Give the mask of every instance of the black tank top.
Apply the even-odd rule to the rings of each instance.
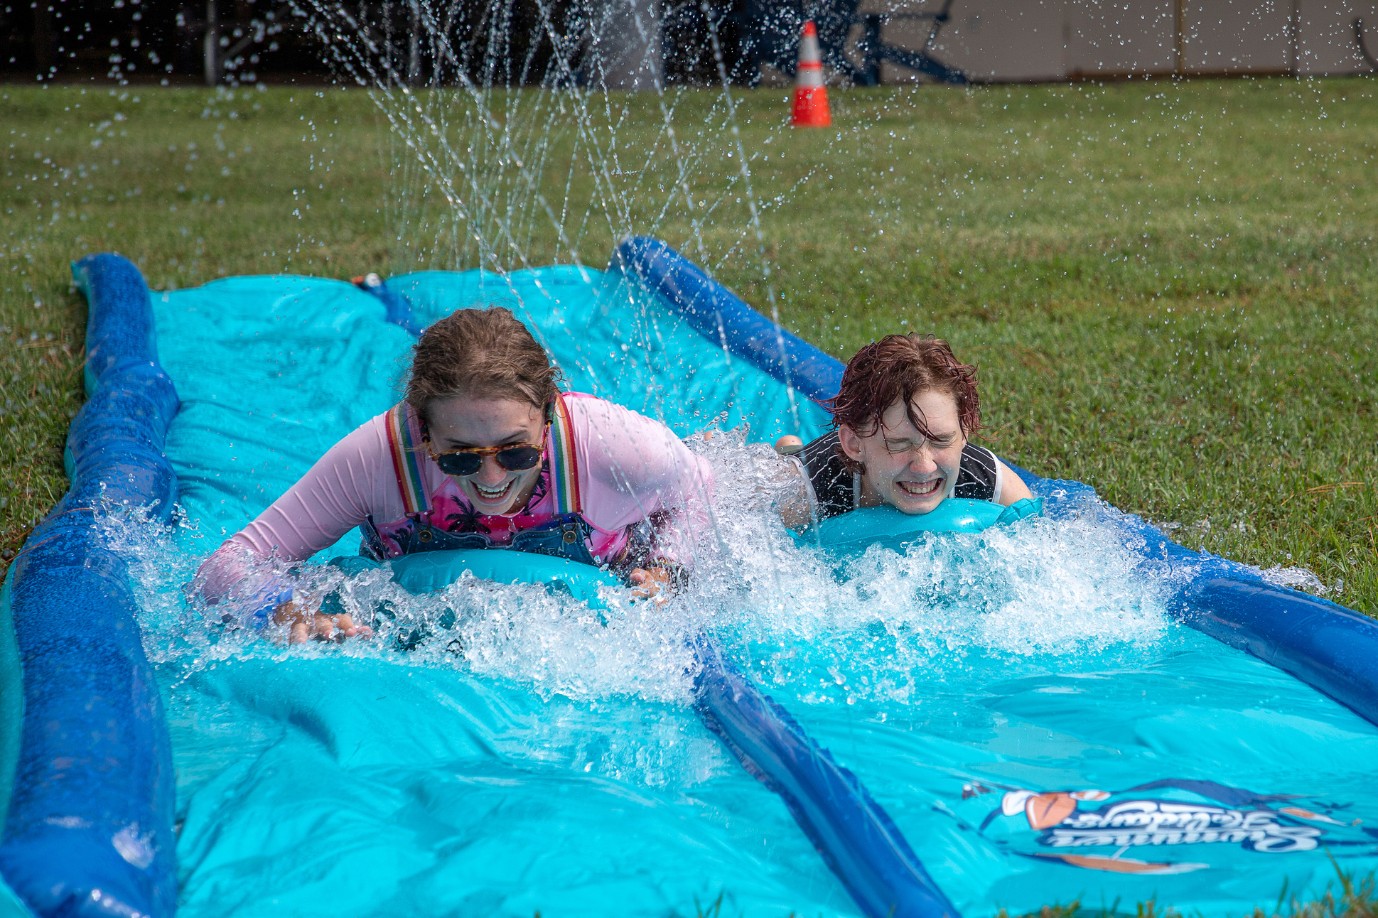
[[[860,498],[860,475],[849,468],[842,453],[838,431],[831,431],[806,445],[793,457],[799,460],[812,488],[815,499],[814,511],[820,520],[856,509]],[[986,448],[967,443],[963,450],[956,484],[952,496],[987,501],[994,500],[998,468],[996,456]]]

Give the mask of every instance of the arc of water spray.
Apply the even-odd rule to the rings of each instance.
[[[466,196],[450,176],[447,161],[463,172],[463,162],[450,145],[443,123],[417,104],[414,110],[440,150],[419,142],[410,122],[400,120],[394,110],[379,103],[379,109],[457,213],[456,220],[474,224],[474,208],[466,202]],[[363,52],[346,43],[326,43],[337,63],[364,85],[370,85],[358,77],[361,69],[375,85],[369,88],[400,84],[403,95],[415,98],[387,57],[360,23],[347,11],[335,8],[343,23],[362,38]],[[505,154],[520,173],[527,174],[527,163],[511,142],[511,128],[500,124],[487,104],[485,95],[464,71],[450,46],[439,42],[436,49],[454,68],[462,87],[475,104],[473,110],[483,131],[483,139]],[[577,264],[580,260],[577,244],[567,233],[564,220],[541,193],[534,179],[527,183],[531,197],[547,216],[559,242]],[[510,220],[498,220],[496,229],[516,261],[524,268],[532,267],[523,248],[512,233]],[[481,234],[471,234],[481,253],[504,278],[511,268],[497,257],[497,252]],[[591,164],[607,162],[596,138],[582,119],[576,119],[582,141],[595,151]],[[481,211],[492,214],[499,212],[495,202],[477,181],[469,188]],[[617,203],[615,186],[605,166],[601,176],[594,173],[603,197]],[[441,33],[429,7],[419,3],[415,8],[425,28],[433,35]],[[320,33],[322,20],[328,20],[329,10],[319,10],[320,19],[313,18],[309,11],[301,11]],[[570,80],[574,77],[563,57],[556,55]],[[546,15],[547,28],[554,40],[553,24]],[[619,216],[627,223],[631,217],[625,213]],[[609,218],[610,230],[618,230]]]
[[[456,219],[474,224],[473,210],[445,167],[447,159],[463,172],[463,162],[450,145],[444,124],[414,102],[416,113],[437,144],[440,152],[418,141],[410,123],[399,121],[395,111],[382,104],[376,105],[407,148],[411,150],[451,206],[457,210]],[[362,39],[364,48],[378,63],[346,43],[326,43],[337,63],[367,87],[351,64],[355,62],[375,84],[371,89],[393,85],[400,86],[404,96],[415,100],[415,96],[368,33],[348,11],[337,8],[345,24]],[[526,170],[526,161],[505,139],[509,134],[488,107],[483,93],[464,72],[452,49],[442,44],[438,49],[454,68],[464,90],[475,104],[473,109],[484,132],[484,138],[506,154],[519,170]],[[560,243],[578,264],[578,248],[566,232],[564,224],[533,181],[529,184],[532,196],[548,217]],[[532,268],[525,252],[511,231],[511,221],[499,220],[496,228],[522,268]],[[501,277],[506,278],[509,272],[482,234],[471,235],[482,255],[492,263]],[[484,213],[496,213],[498,209],[492,198],[476,180],[470,189]],[[437,25],[424,3],[416,6],[431,34],[438,34]],[[303,12],[319,32],[321,23]],[[538,338],[544,337],[539,329],[532,327]],[[353,52],[353,61],[345,56],[346,50]],[[536,287],[545,290],[537,277]]]
[[[453,210],[456,225],[476,226],[478,213],[499,214],[496,200],[473,178],[469,188],[461,190],[452,173],[465,170],[464,161],[449,141],[444,120],[416,103],[414,112],[421,120],[421,130],[376,96],[386,120]],[[580,260],[577,242],[566,227],[573,171],[566,181],[564,204],[559,214],[540,190],[528,162],[513,140],[511,116],[500,121],[489,105],[489,96],[469,78],[451,46],[437,39],[432,50],[454,69],[456,78],[474,104],[473,111],[484,142],[502,153],[520,174],[531,176],[525,184],[526,197],[548,218],[560,244],[577,264]],[[323,37],[333,16],[339,29],[360,36],[359,41],[326,43],[337,63],[363,85],[400,86],[404,96],[415,98],[386,52],[348,10],[314,4],[315,13],[300,11]],[[577,140],[585,148],[597,195],[604,201],[608,228],[615,237],[631,229],[632,215],[627,196],[619,192],[616,177],[629,171],[620,168],[616,145],[605,145],[586,117],[574,118]],[[750,181],[750,171],[715,29],[710,33],[737,155],[739,176],[730,184],[742,183],[760,258],[768,258],[760,225],[760,208]],[[665,89],[657,88],[658,104],[676,171],[674,185],[692,213],[696,209],[689,181],[691,157],[686,156],[674,128],[674,105],[667,103]],[[522,246],[513,233],[515,201],[509,199],[507,219],[494,220],[501,245],[523,267],[532,267]],[[499,257],[491,239],[478,232],[469,234],[481,253],[504,277],[512,265]],[[420,28],[434,37],[445,33],[429,4],[414,5]],[[540,25],[553,47],[559,49],[562,43],[548,6],[539,4]],[[558,52],[554,58],[559,80],[571,85],[578,81],[567,55]],[[703,251],[703,215],[692,219],[696,246]],[[605,93],[603,115],[611,125],[620,121]],[[772,285],[769,290],[773,313],[779,316]],[[657,218],[667,213],[672,199],[668,197]],[[771,267],[763,263],[764,273],[770,283]],[[647,154],[647,166],[655,159],[653,151]],[[790,405],[798,424],[797,404]]]
[[[369,89],[385,89],[389,85],[400,86],[403,95],[414,98],[414,93],[407,86],[365,29],[348,11],[337,8],[345,24],[359,35],[365,49],[379,57],[383,73],[381,77],[368,58],[356,53],[355,60],[375,82],[375,86],[359,80],[360,84]],[[466,216],[464,198],[432,151],[417,143],[409,131],[399,130],[405,143],[423,161],[431,167],[430,173],[449,203],[462,209],[461,216]],[[444,152],[451,153],[449,142],[438,122],[417,105],[416,112]],[[556,219],[553,210],[542,195],[537,198],[550,217],[562,244],[569,246],[572,255],[577,256],[577,251]],[[502,132],[500,127],[486,106],[475,106],[482,125],[489,131],[489,139]],[[349,72],[357,74],[342,53],[341,45],[348,49],[350,44],[325,42],[333,57]],[[520,246],[505,228],[499,227],[512,251],[525,267],[530,267]],[[464,87],[475,100],[482,95],[460,68],[455,66]],[[494,210],[492,199],[476,184],[473,193],[484,206]],[[383,106],[378,107],[394,128],[407,127],[398,123],[393,111]],[[524,167],[521,157],[513,151],[513,157],[518,168]],[[451,63],[459,64],[448,47],[445,52]],[[316,26],[319,34],[319,25],[306,10],[303,15]],[[458,156],[452,156],[453,162],[460,163]],[[433,20],[427,20],[432,28],[435,24]]]

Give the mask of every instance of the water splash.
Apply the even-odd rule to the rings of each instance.
[[[234,657],[345,654],[410,666],[447,667],[527,685],[543,698],[599,699],[628,695],[651,701],[686,703],[694,666],[689,640],[705,630],[717,634],[751,663],[768,684],[783,685],[805,673],[823,689],[839,675],[899,703],[912,696],[915,672],[956,673],[984,660],[1047,662],[1155,645],[1168,631],[1162,584],[1140,575],[1141,558],[1119,528],[1093,516],[1056,521],[1041,519],[976,535],[930,534],[901,552],[879,547],[840,561],[816,546],[795,543],[762,499],[782,462],[769,448],[722,439],[705,453],[722,465],[714,544],[701,546],[699,574],[685,592],[664,603],[633,601],[619,589],[604,591],[605,609],[596,609],[536,585],[498,585],[465,575],[440,594],[412,595],[391,581],[385,568],[352,573],[331,564],[310,564],[287,572],[298,595],[326,597],[332,611],[346,611],[378,632],[373,640],[285,648],[279,634],[226,626],[221,610],[202,606],[187,594],[205,550],[198,533],[182,522],[168,530],[141,513],[111,509],[101,519],[108,546],[131,559],[131,578],[139,591],[148,652],[155,662],[193,669]]]

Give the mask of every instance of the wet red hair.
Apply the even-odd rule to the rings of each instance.
[[[950,394],[954,399],[962,432],[969,437],[980,428],[980,416],[975,367],[958,361],[947,342],[930,335],[911,334],[905,335],[892,334],[861,348],[847,364],[837,395],[831,402],[835,426],[846,426],[862,436],[870,436],[878,429],[885,411],[898,401],[905,404],[909,420],[927,438],[932,438],[926,420],[913,406],[913,400],[920,393],[931,390]]]

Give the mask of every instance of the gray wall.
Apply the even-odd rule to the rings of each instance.
[[[957,0],[931,51],[935,58],[982,81],[1022,81],[1139,75],[1277,74],[1334,75],[1373,72],[1355,40],[1354,19],[1364,20],[1370,51],[1378,53],[1378,0],[1023,0]],[[938,7],[936,2],[916,3],[900,0],[866,0],[863,11],[890,13],[882,28],[882,41],[915,49],[922,48],[930,27],[926,20],[905,18],[907,13]],[[912,71],[886,64],[882,69],[882,81],[891,84],[916,78]]]

